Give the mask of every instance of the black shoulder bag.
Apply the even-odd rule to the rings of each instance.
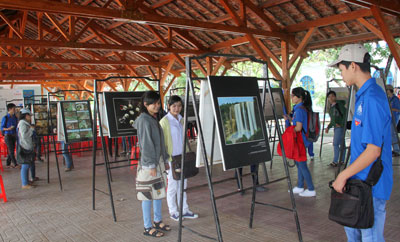
[[[382,160],[380,155],[376,162],[374,162],[366,180],[364,181],[357,179],[349,179],[346,183],[343,193],[339,193],[334,190],[332,186],[333,181],[329,182],[329,185],[331,189],[331,202],[329,212],[329,219],[344,226],[361,229],[370,228],[374,225],[374,213],[372,193],[372,188],[379,180],[383,170]],[[382,155],[383,144],[382,143],[381,152]]]
[[[184,179],[193,177],[197,175],[200,169],[196,167],[196,156],[195,152],[191,151],[190,147],[191,146],[187,143],[189,150],[190,151],[185,154],[184,161]],[[182,155],[178,155],[176,156],[172,156],[171,168],[174,181],[175,180],[180,180],[181,172],[181,163]]]

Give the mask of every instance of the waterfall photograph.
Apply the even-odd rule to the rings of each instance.
[[[258,106],[256,97],[218,97],[218,103],[222,121],[225,140],[226,145],[229,145],[254,141],[260,140],[264,139],[261,126],[260,110],[258,110]]]

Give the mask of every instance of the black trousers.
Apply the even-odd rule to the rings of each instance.
[[[14,154],[16,142],[16,136],[14,135],[5,135],[4,139],[7,146],[8,151],[7,162],[6,160],[6,165],[9,166],[11,165],[11,161],[14,165],[17,165],[16,159]]]
[[[241,177],[238,177],[236,172],[235,171],[235,176],[237,183],[238,188],[240,188],[239,183],[239,178],[240,180],[240,181],[243,185],[242,180],[243,168],[238,168],[239,170],[239,176]],[[258,165],[251,165],[250,167],[251,173],[258,173],[258,166],[260,165],[256,164]],[[255,182],[256,182],[256,185],[259,185],[258,175],[257,178]],[[253,183],[254,181],[255,177],[256,176],[252,175]]]

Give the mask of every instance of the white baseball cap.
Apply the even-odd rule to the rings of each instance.
[[[341,49],[337,60],[329,64],[328,63],[328,67],[337,67],[337,64],[343,61],[353,62],[358,63],[363,63],[365,54],[369,52],[361,45],[359,44],[348,44],[350,45],[346,45]]]
[[[24,108],[20,110],[20,113],[23,114],[27,114],[31,115],[31,112],[27,109]]]

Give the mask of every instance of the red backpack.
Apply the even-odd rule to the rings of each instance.
[[[320,124],[319,113],[317,112],[308,111],[304,106],[299,107],[307,111],[307,129],[305,132],[303,128],[303,132],[305,133],[307,141],[312,142],[317,142],[320,135]]]

